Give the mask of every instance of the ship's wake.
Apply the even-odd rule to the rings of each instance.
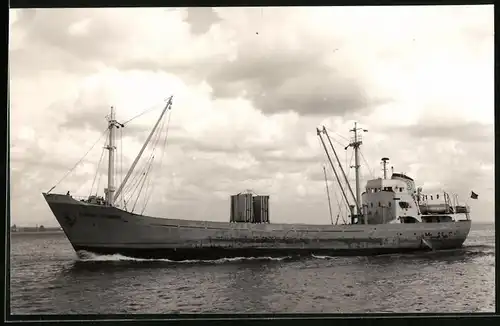
[[[119,254],[102,255],[86,251],[78,251],[78,263],[123,263],[127,262],[132,264],[139,263],[157,263],[180,264],[217,264],[241,262],[260,261],[292,261],[301,258],[292,256],[274,257],[265,256],[257,257],[230,257],[211,260],[179,260],[138,258],[130,257]],[[419,259],[433,260],[452,259],[458,260],[463,259],[471,259],[491,256],[495,256],[495,247],[482,245],[470,245],[456,249],[452,249],[432,251],[418,251],[413,253],[399,254],[383,254],[370,257],[373,259],[406,259],[410,260]],[[334,256],[311,254],[309,258],[320,260],[328,260],[337,259],[340,257]]]
[[[78,258],[80,262],[145,262],[143,263],[152,262],[159,262],[177,264],[217,264],[233,262],[252,261],[260,260],[261,261],[282,261],[292,258],[288,256],[282,257],[242,257],[222,258],[214,260],[181,260],[181,261],[165,259],[152,259],[138,258],[128,257],[120,254],[102,255],[86,251],[78,251]]]
[[[487,245],[469,245],[461,248],[438,250],[434,251],[430,250],[424,251],[416,251],[412,253],[405,253],[403,254],[399,253],[383,254],[366,257],[369,258],[376,259],[378,258],[382,259],[386,258],[405,259],[411,260],[420,259],[440,260],[445,259],[471,259],[485,257],[495,256],[495,247]],[[340,258],[336,256],[318,255],[314,255],[313,253],[312,258],[316,259],[327,260],[337,259]]]

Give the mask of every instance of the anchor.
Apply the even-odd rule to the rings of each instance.
[[[422,244],[427,247],[433,251],[434,251],[434,249],[431,243],[424,238],[422,236]]]

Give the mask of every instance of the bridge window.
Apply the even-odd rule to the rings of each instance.
[[[439,194],[437,194],[436,197],[436,199],[439,199]]]
[[[381,207],[381,203],[379,202],[378,201],[378,206]]]
[[[399,204],[400,207],[404,209],[406,209],[410,207],[408,202],[406,202],[400,201]]]
[[[431,196],[431,200],[433,200],[433,196],[431,194],[430,198]]]
[[[402,223],[418,223],[418,221],[413,217],[406,216],[402,218]]]
[[[371,206],[373,209],[373,202],[371,202]]]
[[[389,202],[388,205],[388,207],[391,207],[391,202]]]

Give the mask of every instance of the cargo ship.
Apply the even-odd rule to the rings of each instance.
[[[108,123],[105,149],[108,153],[107,186],[104,190],[104,196],[92,195],[83,199],[74,198],[70,193],[51,193],[55,186],[43,195],[47,203],[78,256],[90,252],[97,254],[119,254],[130,257],[155,259],[160,258],[178,261],[187,260],[210,260],[234,257],[286,257],[318,255],[336,256],[341,255],[372,255],[458,248],[462,246],[469,233],[471,225],[469,205],[459,205],[458,196],[445,193],[425,194],[421,188],[416,189],[414,179],[403,173],[392,173],[389,178],[387,166],[388,158],[383,158],[383,177],[368,180],[361,194],[359,171],[359,148],[362,143],[361,132],[366,131],[354,125],[354,137],[348,146],[354,148],[356,183],[354,192],[349,182],[326,129],[316,129],[348,209],[343,224],[332,223],[323,225],[270,223],[270,196],[264,195],[256,196],[248,191],[229,197],[229,217],[227,222],[203,221],[184,219],[172,219],[167,216],[156,217],[135,213],[123,199],[123,192],[147,145],[158,130],[158,126],[172,106],[172,97],[170,97],[136,158],[118,188],[115,187],[115,170],[116,130],[125,126],[116,120],[114,107],[107,118]],[[330,154],[324,138],[328,140],[334,155]]]

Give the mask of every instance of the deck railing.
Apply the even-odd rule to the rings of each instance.
[[[70,193],[70,195],[72,198],[80,201],[83,200],[87,201],[89,197],[90,196],[85,196],[71,195]]]

